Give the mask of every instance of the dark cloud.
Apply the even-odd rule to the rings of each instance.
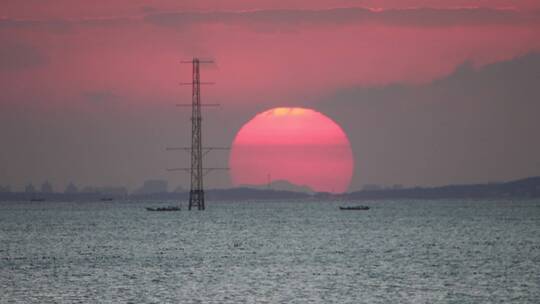
[[[313,10],[284,9],[278,10],[230,11],[197,12],[191,11],[160,12],[152,7],[141,7],[142,16],[71,19],[31,20],[0,18],[0,29],[10,28],[21,29],[28,28],[49,30],[55,32],[67,32],[78,26],[119,26],[144,22],[160,26],[173,27],[179,29],[204,24],[221,24],[251,27],[258,29],[280,29],[308,25],[380,24],[394,26],[427,27],[468,26],[485,25],[523,25],[540,23],[540,14],[507,9],[477,8],[442,9],[432,8],[392,9],[377,11],[365,8],[353,7]]]
[[[350,137],[355,155],[357,167],[353,188],[357,188],[366,183],[425,185],[467,182],[479,182],[509,179],[540,174],[540,142],[536,138],[540,132],[540,54],[530,54],[510,61],[493,64],[477,69],[466,63],[459,67],[449,76],[425,85],[417,86],[394,85],[377,88],[353,88],[341,90],[318,106],[322,111],[329,114],[341,123]]]
[[[49,31],[57,33],[64,33],[68,32],[72,29],[73,23],[72,21],[61,19],[31,20],[33,19],[20,19],[0,18],[0,29],[29,29],[33,30],[37,29]]]
[[[107,27],[124,26],[132,24],[136,24],[138,22],[138,18],[124,18],[110,17],[105,18],[89,18],[78,20],[72,24],[75,26],[100,27]]]
[[[45,19],[41,20],[27,19],[20,19],[0,18],[0,29],[25,29],[47,31],[60,34],[70,33],[78,27],[106,27],[123,26],[137,23],[142,18],[136,17],[101,17],[97,18],[65,19]]]
[[[141,8],[140,6],[140,11],[146,13],[154,13],[160,10],[158,10],[158,9],[152,6],[142,6]]]
[[[394,9],[377,11],[361,8],[353,7],[351,8],[339,8],[320,10],[264,10],[240,12],[167,12],[148,14],[145,20],[151,23],[162,26],[181,27],[197,24],[210,23],[216,23],[232,25],[258,26],[290,26],[323,24],[332,25],[355,24],[377,24],[401,26],[428,27],[439,27],[465,25],[512,24],[520,24],[539,23],[539,15],[511,10],[506,10],[483,8],[444,9],[427,8],[411,9]]]
[[[16,43],[12,43],[3,41],[0,47],[0,70],[10,70],[19,69],[30,68],[41,65],[47,62],[47,57],[38,49],[32,46],[24,44]]]
[[[119,98],[119,96],[111,90],[94,90],[92,91],[87,91],[82,93],[82,96],[87,100],[93,103],[107,103],[117,101]]]

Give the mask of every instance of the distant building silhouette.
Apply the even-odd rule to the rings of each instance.
[[[113,187],[107,186],[109,187],[101,187],[96,190],[98,190],[97,192],[102,194],[103,195],[113,197],[123,197],[127,196],[128,192],[126,188],[124,187]]]
[[[82,189],[80,193],[85,193],[89,194],[91,193],[96,194],[100,194],[105,196],[122,197],[127,196],[128,192],[126,188],[124,187],[110,187],[112,186],[98,187],[87,186]]]
[[[44,193],[52,193],[53,191],[52,185],[47,181],[45,181],[41,186],[41,192]]]
[[[138,194],[147,194],[164,193],[168,191],[168,182],[164,180],[146,180],[143,185],[143,186],[136,190],[135,193]]]
[[[83,193],[96,193],[98,192],[98,188],[97,187],[89,186],[84,186],[86,187],[82,188],[80,192]]]
[[[384,188],[379,185],[373,184],[367,184],[363,186],[362,190],[367,191],[376,191],[381,190]]]
[[[64,193],[69,194],[74,194],[78,192],[78,189],[76,185],[72,182],[70,182],[66,187]]]
[[[25,189],[25,193],[35,193],[36,191],[35,186],[34,188],[33,184],[29,183],[31,184],[26,185]]]
[[[0,186],[0,192],[3,193],[7,193],[11,192],[11,189],[9,185],[5,186]]]

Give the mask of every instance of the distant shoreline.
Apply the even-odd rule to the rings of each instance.
[[[270,199],[274,200],[287,199],[303,200],[308,199],[368,200],[393,199],[489,199],[512,198],[540,198],[540,177],[531,177],[508,182],[493,184],[450,185],[438,187],[421,187],[397,189],[365,190],[341,194],[321,193],[322,192],[312,194],[299,192],[267,189],[255,189],[246,187],[225,189],[210,189],[206,191],[207,200],[263,200]],[[113,195],[105,193],[94,192],[90,193],[48,193],[0,192],[0,201],[33,201],[37,202],[58,201],[101,201],[108,202],[112,201],[145,200],[151,201],[158,200],[171,200],[184,201],[188,199],[188,192],[173,192],[146,194]]]

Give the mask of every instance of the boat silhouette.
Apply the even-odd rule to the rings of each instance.
[[[371,208],[368,206],[340,206],[339,209],[342,210],[368,210]]]
[[[147,212],[148,211],[179,211],[181,210],[180,207],[176,206],[169,206],[165,207],[156,207],[158,208],[146,207]]]

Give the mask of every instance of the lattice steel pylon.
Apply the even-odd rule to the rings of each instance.
[[[189,196],[189,210],[196,206],[198,210],[205,210],[205,203],[203,181],[203,172],[202,137],[201,122],[202,124],[201,106],[200,83],[199,59],[195,58],[192,60],[193,66],[192,97],[192,114],[191,118],[192,122],[191,160],[191,186]]]
[[[196,207],[199,210],[206,210],[205,202],[204,181],[204,176],[211,171],[216,170],[228,170],[228,168],[205,168],[203,165],[203,159],[206,154],[213,150],[227,150],[230,148],[224,147],[202,147],[202,115],[201,106],[219,106],[219,104],[202,104],[200,88],[201,84],[212,84],[212,83],[200,81],[200,71],[199,67],[201,63],[212,63],[212,61],[203,61],[196,58],[191,61],[182,61],[182,63],[191,63],[193,68],[192,73],[192,82],[188,83],[181,83],[181,85],[192,85],[192,100],[191,104],[177,104],[177,106],[191,106],[192,111],[191,120],[192,126],[191,143],[191,147],[187,148],[167,148],[167,150],[185,150],[190,152],[191,160],[191,168],[183,168],[167,169],[170,171],[177,171],[182,170],[190,173],[189,210]]]

